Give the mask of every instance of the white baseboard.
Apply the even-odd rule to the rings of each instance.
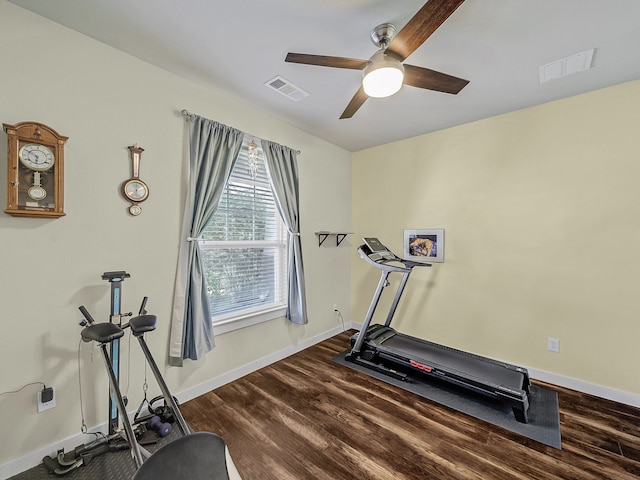
[[[640,408],[640,395],[592,383],[532,368],[528,368],[530,377],[544,382],[606,399],[631,406]]]
[[[244,376],[287,357],[334,336],[342,331],[342,325],[305,340],[299,344],[291,346],[221,375],[196,386],[174,394],[181,404],[185,402]],[[79,445],[86,443],[96,438],[92,435],[85,435],[80,433],[41,448],[0,466],[0,479],[4,480],[25,471],[42,463],[43,456],[54,455],[61,449],[67,451],[72,450]],[[93,432],[105,431],[107,427],[106,423],[92,428]],[[130,417],[133,418],[134,412],[129,412]],[[348,329],[349,325],[344,327]]]
[[[181,404],[185,402],[285,358],[336,335],[344,329],[340,326],[305,340],[299,344],[291,346],[221,375],[195,386],[175,394]],[[526,367],[531,377],[538,380],[628,405],[640,408],[640,395],[635,394],[536,369]],[[60,449],[70,450],[81,444],[93,439],[93,436],[78,434],[32,452],[16,460],[0,465],[0,479],[6,479],[40,464],[44,456],[54,454]],[[360,324],[345,324],[345,329],[360,329]],[[106,430],[106,425],[96,427],[93,431]]]

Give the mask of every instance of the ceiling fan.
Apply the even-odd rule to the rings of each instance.
[[[456,95],[470,81],[429,69],[401,63],[427,40],[436,30],[465,0],[429,0],[397,34],[394,26],[387,23],[378,26],[371,31],[371,38],[374,44],[380,48],[369,60],[298,53],[288,53],[285,62],[348,69],[363,70],[363,83],[342,114],[340,119],[351,118],[364,103],[369,96],[376,97],[390,96],[398,91],[402,84]],[[375,76],[379,77],[382,87],[389,87],[385,91],[376,91],[370,82],[375,82]]]

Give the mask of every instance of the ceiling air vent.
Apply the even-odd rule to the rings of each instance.
[[[544,83],[549,81],[583,71],[591,68],[594,51],[594,49],[585,51],[558,60],[539,67],[539,75],[540,83]]]
[[[265,85],[275,90],[279,93],[294,101],[298,101],[304,98],[309,95],[309,93],[301,89],[282,77],[281,76],[277,76],[272,79],[266,82]]]

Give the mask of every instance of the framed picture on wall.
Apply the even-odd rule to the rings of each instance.
[[[406,259],[428,263],[444,261],[444,229],[423,229],[421,230],[404,230],[404,239],[403,243],[404,257]]]

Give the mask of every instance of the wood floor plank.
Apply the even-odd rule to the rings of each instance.
[[[384,480],[464,479],[519,480],[541,479],[588,480],[612,479],[627,480],[640,478],[640,410],[544,383],[537,383],[558,393],[563,449],[557,450],[422,398],[391,385],[332,362],[331,358],[348,347],[351,332],[346,332],[181,405],[183,413],[194,429],[219,433],[226,440],[237,467],[245,480],[367,479]]]

